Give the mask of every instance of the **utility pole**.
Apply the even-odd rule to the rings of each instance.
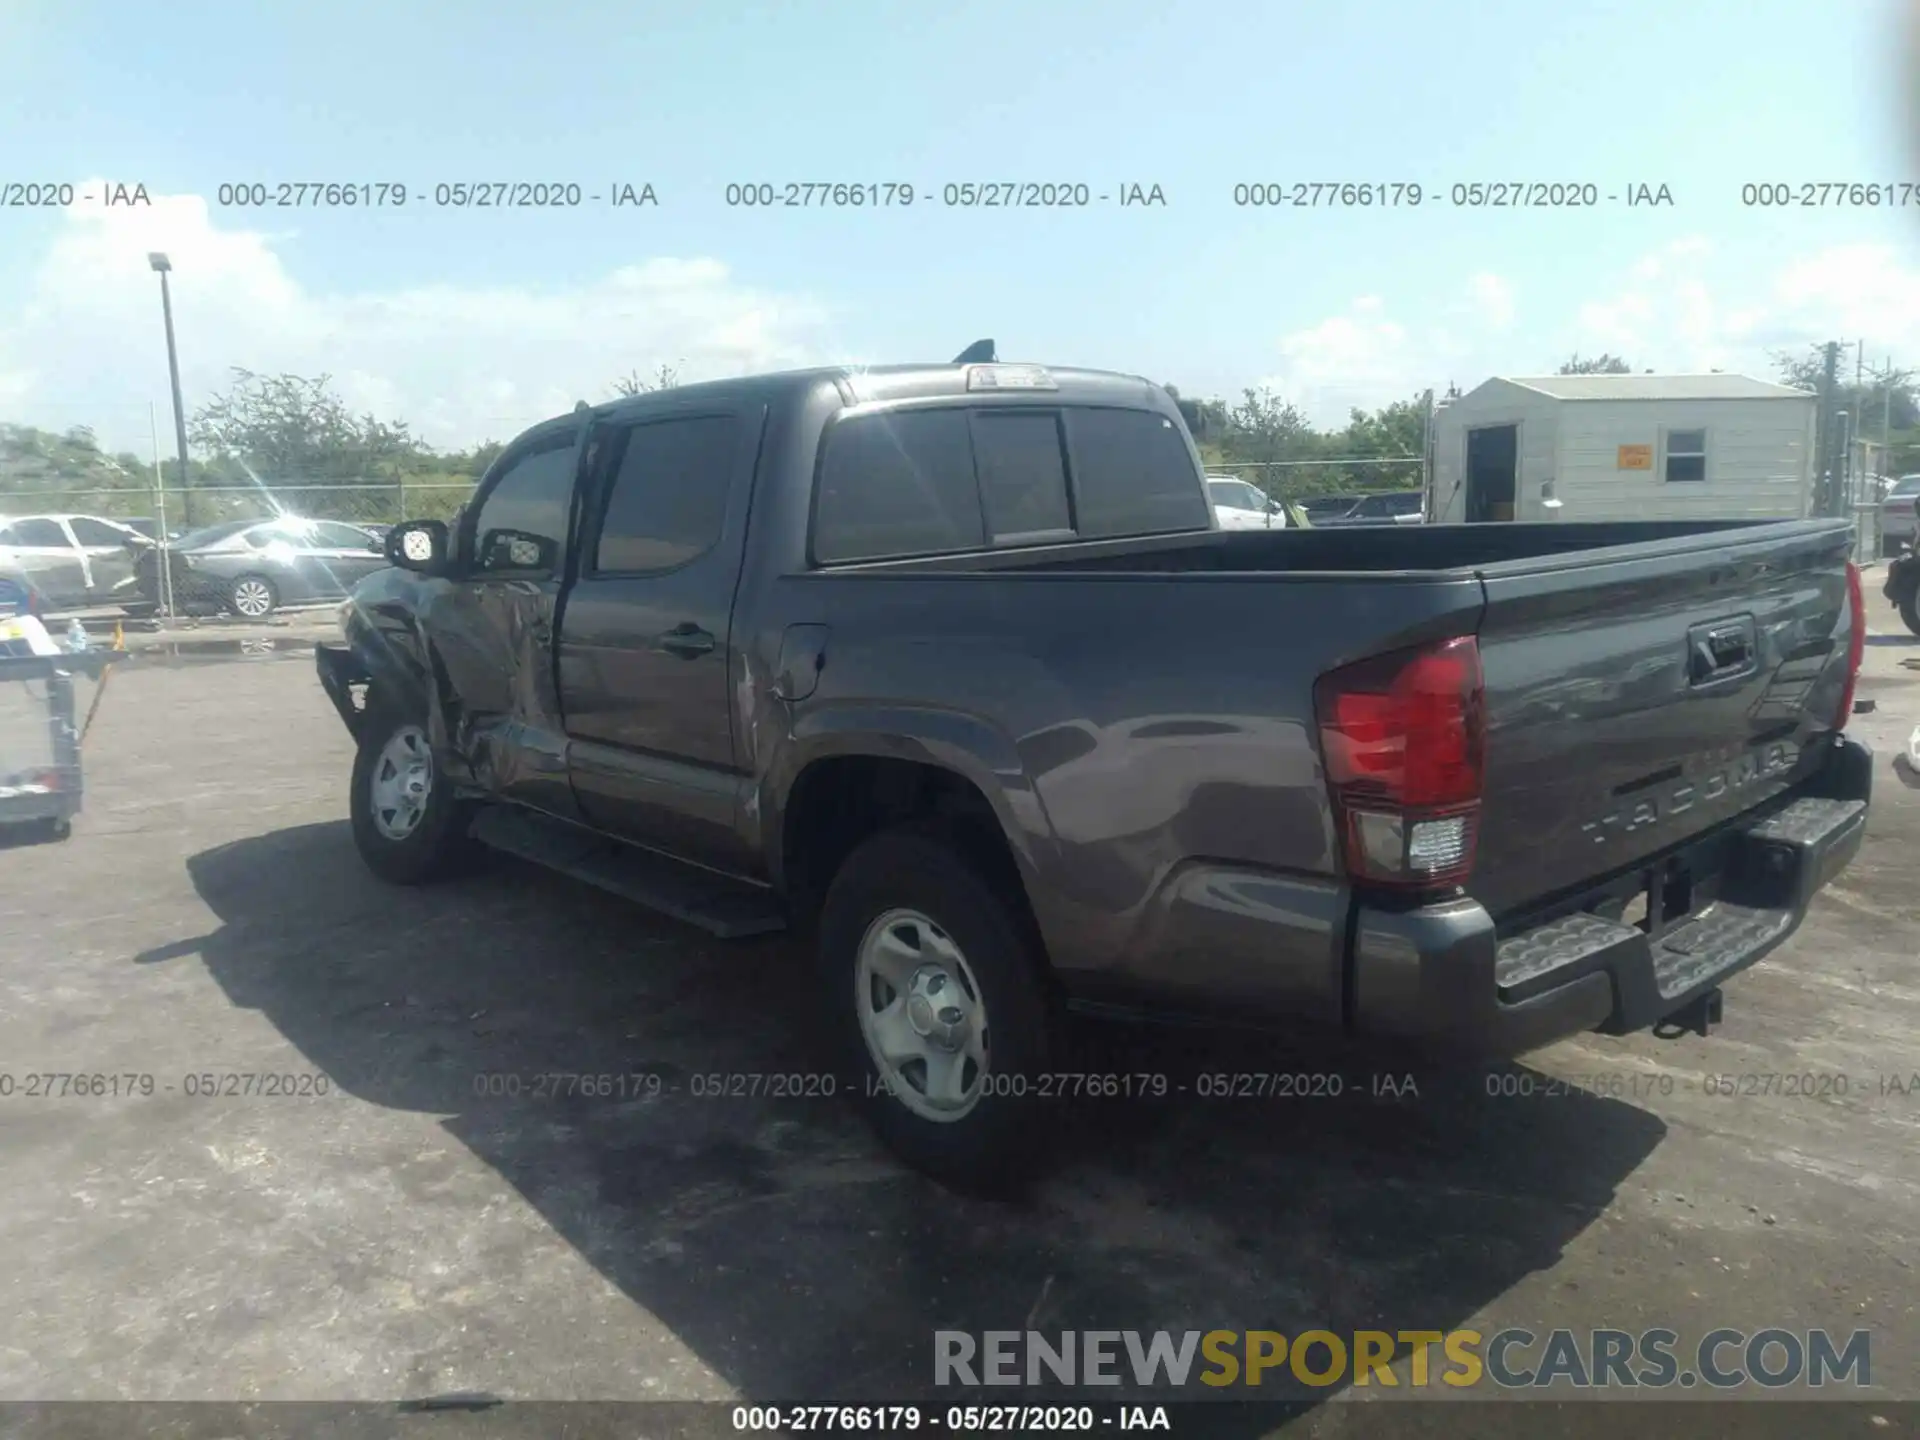
[[[1835,483],[1837,478],[1836,409],[1837,370],[1840,347],[1839,342],[1828,342],[1824,347],[1824,360],[1819,403],[1819,473],[1816,477],[1816,508],[1819,514],[1831,516],[1837,513]]]
[[[171,267],[167,254],[160,252],[151,252],[148,257],[150,266],[160,276],[164,326],[166,339],[180,474],[184,524],[191,524],[190,481],[188,470],[188,446],[168,279]]]
[[[160,455],[155,408],[149,401],[150,435],[153,455],[155,511],[157,533],[155,558],[158,581],[158,600],[161,616],[171,619],[174,614],[170,559],[167,549],[168,538],[163,471]]]
[[[1883,463],[1883,471],[1885,468],[1884,460],[1890,445],[1890,424],[1893,372],[1891,356],[1888,355],[1882,377],[1883,401],[1881,436]]]

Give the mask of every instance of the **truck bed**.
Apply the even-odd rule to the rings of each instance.
[[[997,552],[881,562],[843,569],[886,572],[944,571],[1103,572],[1448,572],[1536,561],[1630,546],[1648,553],[1691,553],[1728,544],[1831,534],[1848,521],[1637,521],[1356,527],[1213,532],[1001,550]]]
[[[1499,919],[1533,914],[1782,797],[1817,767],[1845,684],[1849,523],[1831,520],[1720,523],[1665,521],[1210,533],[849,567],[833,583],[899,580],[899,598],[974,630],[1021,631],[1056,704],[1069,703],[1101,733],[1076,742],[1107,787],[1135,777],[1142,793],[1125,799],[1084,797],[1068,773],[1047,774],[1041,741],[1039,789],[1057,821],[1097,807],[1116,828],[1132,831],[1201,797],[1213,815],[1266,805],[1276,827],[1304,821],[1324,791],[1313,745],[1312,681],[1378,649],[1454,634],[1477,636],[1485,680],[1486,774],[1471,895]],[[1244,811],[1234,823],[1250,861],[1320,871],[1333,865],[1332,836],[1263,834]],[[1189,737],[1180,756],[1145,739],[1140,721],[1178,713],[1221,728],[1204,755]],[[1708,675],[1697,655],[1704,636],[1725,630],[1748,651],[1738,663]],[[1024,702],[984,675],[964,693],[1002,696],[1019,735]],[[953,686],[921,675],[915,693]],[[861,632],[874,622],[831,607]],[[1070,635],[1090,649],[1069,655]]]

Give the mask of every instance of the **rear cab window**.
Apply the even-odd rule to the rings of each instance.
[[[815,485],[812,562],[826,564],[932,555],[992,547],[1211,529],[1211,508],[1183,432],[1171,418],[1150,410],[1088,405],[996,407],[975,403],[847,416],[828,429]]]
[[[598,527],[591,572],[597,574],[656,574],[679,568],[710,552],[721,539],[741,426],[732,414],[659,419],[616,430],[606,438],[618,449],[610,492]]]

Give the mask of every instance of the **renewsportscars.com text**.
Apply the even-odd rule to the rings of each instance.
[[[1495,1332],[1458,1331],[1310,1330],[1290,1336],[1274,1331],[1064,1331],[1049,1335],[1034,1331],[934,1332],[935,1383],[944,1386],[1017,1386],[1256,1387],[1272,1385],[1470,1388],[1489,1384],[1504,1389],[1694,1388],[1861,1388],[1871,1385],[1870,1333],[1860,1329],[1838,1337],[1825,1330],[1715,1328],[1688,1346],[1674,1330],[1555,1329],[1542,1334],[1512,1326]]]

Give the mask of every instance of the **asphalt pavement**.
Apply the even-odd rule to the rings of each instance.
[[[1869,589],[1875,618],[1856,729],[1882,752],[1867,846],[1787,947],[1728,987],[1725,1026],[1708,1038],[1579,1037],[1491,1073],[1427,1075],[1380,1093],[1378,1060],[1275,1052],[1268,1041],[1095,1031],[1088,1052],[1128,1072],[1338,1073],[1338,1096],[1082,1104],[1070,1112],[1049,1174],[1021,1204],[964,1200],[902,1170],[839,1100],[746,1094],[728,1077],[817,1073],[803,961],[785,940],[729,946],[560,878],[502,861],[472,880],[416,892],[379,886],[356,860],[345,824],[349,741],[311,674],[310,644],[330,623],[163,637],[122,664],[87,744],[87,805],[69,842],[0,851],[0,1120],[0,1400],[394,1401],[468,1391],[532,1400],[931,1401],[935,1330],[1574,1329],[1867,1329],[1874,1337],[1871,1400],[1920,1400],[1920,791],[1900,783],[1888,759],[1920,722],[1920,651]],[[1292,1426],[1320,1434],[1370,1434],[1379,1387],[1304,1388],[1281,1376],[1271,1392],[1314,1406]],[[1436,1405],[1427,1433],[1544,1434],[1537,1412],[1475,1410],[1448,1421]],[[27,1096],[21,1076],[114,1075],[120,1092]],[[1895,1434],[1884,1415],[1832,1406],[1835,1433]],[[600,1076],[592,1094],[539,1077]],[[1760,1433],[1728,1418],[1700,1433]]]

